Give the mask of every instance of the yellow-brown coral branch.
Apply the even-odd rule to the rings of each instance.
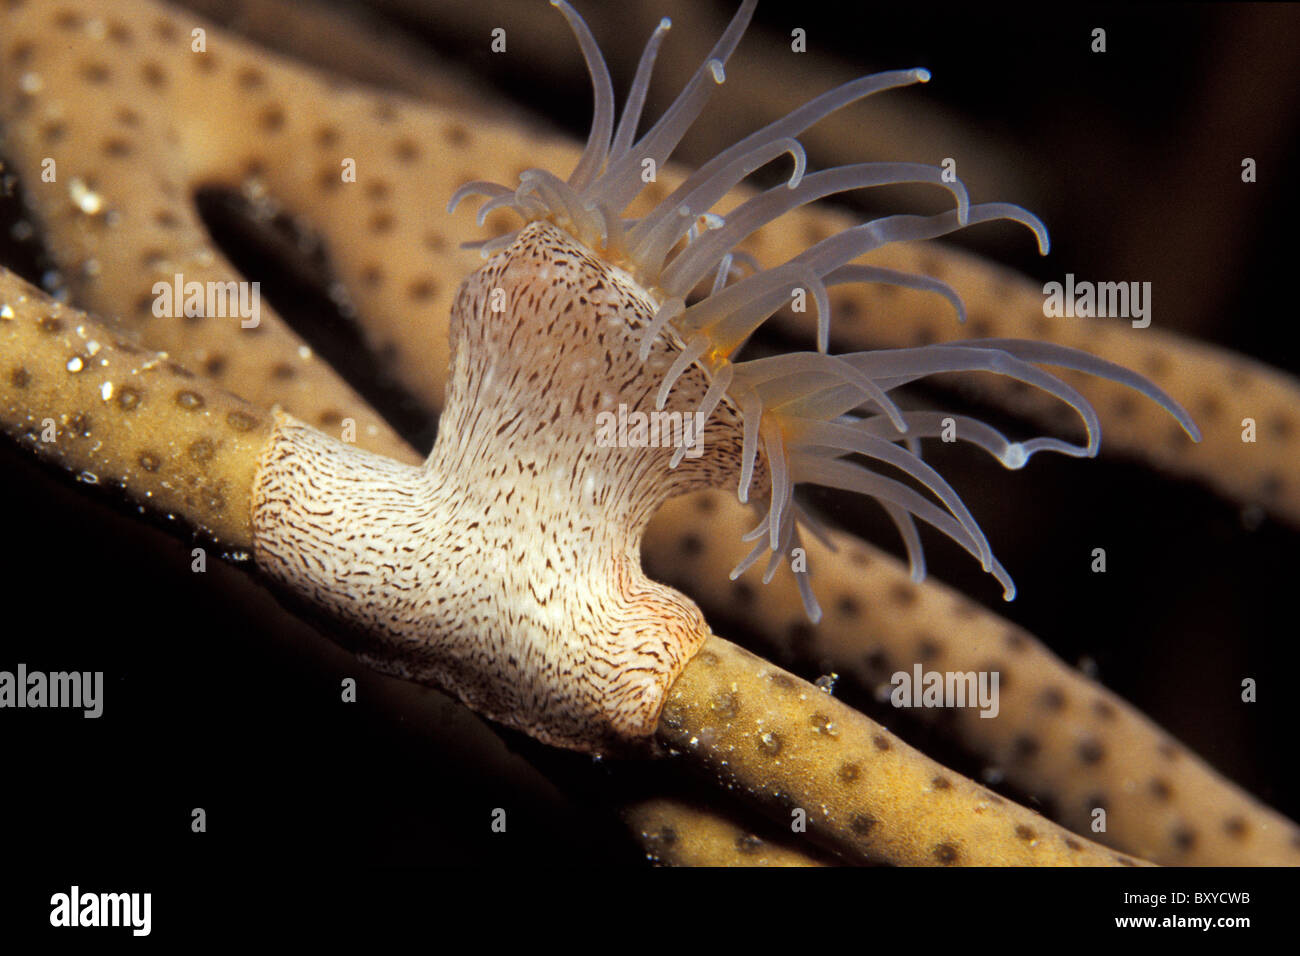
[[[796,848],[765,839],[715,810],[674,798],[660,797],[636,802],[625,809],[624,816],[638,841],[645,848],[647,858],[660,865],[687,866],[819,867],[825,865],[821,860]]]
[[[42,457],[54,460],[89,483],[120,486],[131,499],[158,513],[179,518],[233,549],[251,547],[250,493],[258,455],[269,437],[269,423],[261,410],[200,379],[162,354],[145,351],[81,311],[57,303],[7,270],[0,268],[0,420],[5,430]]]
[[[730,789],[736,789],[783,821],[806,823],[809,837],[854,861],[917,865],[1028,865],[1097,866],[1136,865],[1136,861],[1073,834],[930,760],[876,723],[826,693],[725,640],[711,636],[669,692],[656,736],[662,743]]]
[[[1095,809],[1107,810],[1107,828],[1094,839],[1155,862],[1180,865],[1293,865],[1300,861],[1300,829],[1219,775],[1118,696],[1068,666],[1029,633],[934,580],[918,587],[902,562],[846,533],[831,532],[835,553],[814,539],[806,544],[815,586],[827,604],[826,616],[816,627],[807,622],[793,577],[782,573],[763,586],[757,568],[733,583],[726,574],[749,550],[740,537],[753,523],[753,514],[724,492],[705,492],[669,501],[649,527],[643,546],[649,569],[673,585],[686,586],[708,612],[725,614],[778,644],[797,640],[799,654],[825,663],[870,688],[888,685],[893,672],[911,672],[914,665],[954,672],[999,672],[1000,713],[987,720],[974,708],[948,710],[948,730],[965,746],[1004,772],[1008,783],[1057,807],[1061,822],[1078,832],[1090,833]],[[711,534],[683,531],[708,517]]]

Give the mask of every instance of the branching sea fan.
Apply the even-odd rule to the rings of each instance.
[[[921,458],[921,438],[954,436],[982,448],[1011,470],[1021,468],[1035,452],[1050,450],[1077,457],[1096,455],[1101,437],[1097,415],[1081,393],[1040,366],[1077,370],[1126,384],[1164,406],[1195,441],[1200,433],[1180,405],[1146,379],[1120,366],[1059,345],[1012,339],[984,339],[900,349],[829,355],[831,316],[827,287],[847,283],[885,283],[938,293],[965,319],[963,303],[949,286],[932,278],[856,263],[858,257],[891,243],[940,237],[966,226],[1005,218],[1033,231],[1041,254],[1048,253],[1048,231],[1032,213],[1009,203],[970,204],[966,187],[939,167],[900,162],[858,163],[810,173],[797,136],[819,120],[864,96],[929,80],[925,69],[883,72],[843,84],[744,138],[702,165],[645,215],[628,219],[626,211],[667,160],[725,78],[725,67],[753,13],[757,0],[745,0],[708,56],[664,114],[642,136],[637,133],[655,59],[671,23],[663,19],[644,48],[622,115],[617,118],[610,73],[584,20],[563,0],[551,0],[569,21],[583,52],[594,88],[594,117],[584,153],[566,181],[544,169],[527,169],[515,188],[476,180],[453,195],[450,208],[472,194],[488,197],[479,210],[480,225],[492,210],[508,206],[530,225],[479,245],[485,257],[508,249],[544,222],[564,231],[584,249],[627,274],[653,310],[625,318],[640,336],[640,360],[648,360],[654,343],[665,336],[677,354],[657,384],[656,407],[662,410],[685,372],[698,368],[709,383],[695,410],[708,421],[723,404],[737,411],[744,430],[738,460],[738,497],[761,505],[761,520],[748,536],[756,546],[731,575],[737,577],[768,551],[766,582],[799,545],[801,528],[818,531],[815,521],[793,496],[797,484],[811,483],[867,495],[878,502],[901,533],[917,581],[926,573],[916,518],[954,539],[999,580],[1009,601],[1015,588],[976,521],[951,485]],[[894,390],[931,374],[986,371],[1014,378],[1058,398],[1078,413],[1087,433],[1082,445],[1049,436],[1013,442],[986,423],[966,416],[901,409],[892,396]],[[865,222],[818,242],[785,262],[765,269],[738,248],[754,232],[801,205],[853,190],[904,183],[934,184],[951,192],[956,208],[938,215],[893,215]],[[760,326],[786,304],[810,301],[817,312],[817,350],[739,361],[736,355]],[[788,180],[719,215],[713,209],[751,173],[788,155],[794,163]],[[796,574],[806,610],[815,622],[821,613],[805,572]],[[876,469],[879,463],[893,467],[933,494],[933,498]],[[686,449],[679,446],[667,466],[678,468]]]

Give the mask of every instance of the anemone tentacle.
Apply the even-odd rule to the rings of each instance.
[[[725,77],[725,67],[754,11],[755,0],[744,1],[717,42],[665,112],[639,139],[636,134],[653,66],[670,24],[662,19],[643,50],[622,115],[616,117],[610,73],[587,26],[565,0],[552,0],[570,23],[587,64],[593,88],[593,119],[585,148],[567,181],[543,169],[524,170],[517,188],[483,182],[468,183],[453,195],[452,206],[470,194],[486,197],[478,216],[508,206],[528,222],[545,219],[621,267],[642,287],[655,310],[638,323],[640,360],[645,362],[665,335],[677,352],[657,383],[656,407],[663,410],[684,374],[702,368],[711,383],[696,408],[707,424],[725,401],[739,412],[743,425],[736,495],[744,503],[757,486],[755,547],[732,574],[738,574],[769,552],[764,578],[768,582],[814,519],[794,497],[798,484],[813,483],[864,495],[878,501],[903,538],[915,580],[925,577],[925,560],[916,518],[955,540],[1001,583],[1009,601],[1015,586],[956,489],[922,459],[922,440],[954,434],[1016,470],[1041,450],[1082,458],[1098,454],[1100,418],[1082,394],[1040,365],[1070,369],[1128,385],[1165,408],[1195,441],[1200,436],[1186,411],[1152,383],[1125,368],[1055,344],[1002,339],[828,355],[831,317],[828,287],[852,283],[886,283],[940,294],[964,323],[967,311],[958,293],[937,279],[855,262],[863,255],[895,243],[938,238],[969,226],[999,220],[1017,222],[1032,231],[1041,255],[1051,248],[1047,228],[1033,213],[1009,202],[972,204],[966,186],[940,167],[904,162],[864,162],[811,172],[798,136],[821,119],[866,96],[930,80],[926,69],[896,70],[863,77],[828,91],[734,143],[699,168],[639,219],[624,218],[624,211],[648,184],[642,172],[665,163]],[[920,378],[947,372],[985,372],[1016,379],[1062,401],[1079,415],[1086,437],[1082,445],[1049,435],[1014,441],[977,418],[901,408],[892,392]],[[773,267],[762,268],[738,247],[754,232],[802,206],[853,190],[904,183],[939,185],[951,194],[955,207],[936,215],[892,214],[844,228]],[[817,350],[738,361],[737,356],[755,333],[785,306],[809,298],[816,312]],[[713,208],[754,172],[788,155],[793,159],[790,177],[721,215]],[[821,616],[806,573],[796,573],[805,608],[814,622]],[[485,257],[513,241],[517,232],[480,244]],[[890,466],[918,486],[874,472],[872,462]],[[668,466],[678,468],[686,449],[678,448]]]

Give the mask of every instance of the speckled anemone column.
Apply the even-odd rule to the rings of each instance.
[[[1138,861],[1081,838],[935,763],[866,717],[826,693],[725,640],[713,636],[689,664],[669,694],[656,736],[663,744],[715,778],[720,786],[739,791],[788,825],[806,822],[808,836],[856,862],[882,862],[903,865],[1027,865],[1094,866],[1139,865]]]
[[[1081,833],[1090,833],[1094,808],[1107,810],[1107,831],[1093,837],[1126,852],[1168,865],[1294,865],[1300,862],[1300,828],[1232,784],[1119,697],[1067,665],[1029,633],[938,582],[914,583],[906,566],[888,554],[843,533],[831,532],[837,553],[812,539],[805,547],[828,612],[816,626],[806,620],[795,584],[782,574],[764,586],[756,569],[732,583],[722,569],[736,565],[749,548],[739,537],[753,522],[752,513],[724,492],[705,492],[668,502],[648,528],[645,545],[648,570],[670,583],[690,589],[708,613],[725,615],[776,642],[794,643],[800,656],[823,661],[870,689],[886,683],[894,671],[910,671],[915,664],[957,672],[998,671],[1000,712],[989,720],[970,708],[947,711],[946,733],[1005,772],[1008,783],[1057,807],[1062,823]],[[699,532],[699,515],[719,532],[705,536]]]
[[[645,577],[640,566],[640,534],[658,507],[675,494],[735,479],[743,433],[737,409],[724,403],[698,440],[707,453],[669,469],[676,443],[606,443],[600,439],[601,415],[643,416],[654,410],[659,385],[682,345],[661,339],[647,362],[640,359],[637,316],[652,317],[654,309],[636,282],[546,222],[536,222],[462,285],[453,313],[451,381],[435,447],[423,467],[406,466],[348,446],[284,417],[278,423],[255,480],[253,513],[258,568],[367,635],[365,659],[383,671],[445,688],[477,711],[551,744],[597,752],[637,743],[651,734],[666,690],[708,633],[701,614],[686,597]],[[685,374],[663,414],[689,417],[709,388],[702,369]]]

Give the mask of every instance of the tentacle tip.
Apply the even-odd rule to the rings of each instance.
[[[725,83],[726,78],[724,64],[719,60],[715,58],[709,60],[707,64],[710,73],[716,84],[720,85]]]
[[[1025,466],[1029,459],[1030,455],[1021,443],[1015,443],[1008,446],[1001,459],[1002,464],[1009,470],[1019,470]]]
[[[1014,601],[1017,592],[1014,584],[1010,584],[1004,588],[1003,599],[1006,602],[1010,602]]]
[[[931,78],[931,74],[929,70],[924,68],[915,68],[912,72],[916,80],[921,83],[928,83]]]
[[[661,18],[657,27],[657,30],[661,32],[666,32],[671,28],[672,24],[671,18],[665,16]]]
[[[813,625],[817,625],[821,622],[823,615],[822,609],[819,607],[814,607],[809,609],[805,608],[808,618]]]

